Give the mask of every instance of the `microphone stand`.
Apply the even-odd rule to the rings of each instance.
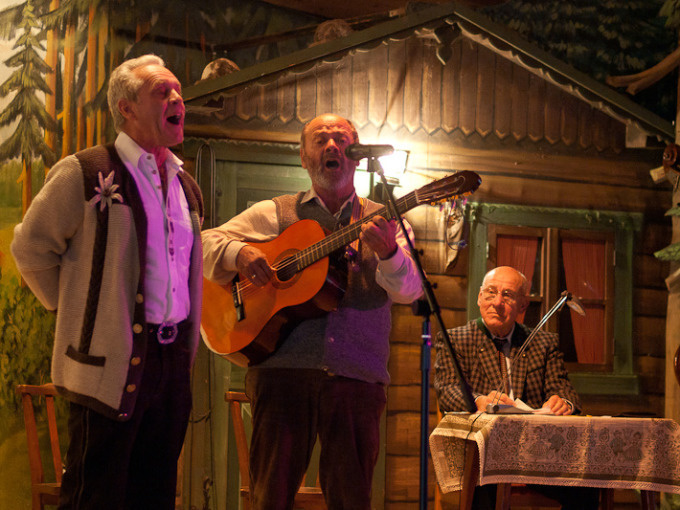
[[[473,413],[477,411],[469,384],[464,379],[461,370],[454,353],[454,349],[443,321],[440,310],[430,283],[425,275],[418,253],[415,249],[406,231],[404,223],[384,174],[383,168],[376,156],[368,155],[368,172],[378,173],[388,198],[389,209],[393,217],[397,219],[405,238],[423,287],[427,308],[423,313],[423,343],[421,351],[421,369],[422,373],[421,390],[421,419],[420,464],[420,510],[426,510],[427,506],[428,451],[429,421],[429,375],[431,340],[429,320],[429,315],[434,314],[441,333],[449,350],[456,376],[461,383],[463,396],[468,412]]]

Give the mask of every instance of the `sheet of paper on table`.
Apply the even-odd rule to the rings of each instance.
[[[552,413],[548,407],[543,407],[536,409],[532,408],[522,401],[518,397],[515,401],[515,405],[495,404],[488,404],[486,412],[490,414],[536,414],[551,415]]]

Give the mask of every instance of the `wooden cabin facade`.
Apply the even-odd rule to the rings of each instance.
[[[526,265],[532,277],[532,321],[544,314],[564,289],[565,244],[574,238],[601,247],[595,260],[577,252],[573,268],[586,268],[600,260],[603,288],[596,292],[568,289],[586,295],[585,306],[601,320],[594,336],[602,347],[588,360],[572,353],[567,358],[570,373],[588,414],[646,413],[664,416],[666,277],[669,268],[652,254],[668,244],[672,227],[663,214],[671,205],[670,186],[653,184],[649,171],[660,165],[664,143],[673,139],[673,127],[614,91],[591,80],[473,12],[445,5],[185,89],[188,110],[184,156],[198,175],[207,201],[207,226],[220,224],[255,201],[308,188],[309,180],[299,161],[299,138],[303,125],[320,113],[332,112],[353,120],[363,143],[388,143],[408,152],[408,164],[393,192],[398,196],[460,169],[476,171],[483,183],[473,195],[452,205],[423,205],[407,213],[428,278],[433,282],[446,327],[456,327],[477,316],[476,296],[484,271],[503,261],[516,260],[515,241],[529,240],[532,256]],[[375,507],[396,510],[415,508],[419,494],[419,473],[422,317],[415,316],[409,306],[394,305],[391,339],[390,383],[384,431],[385,448],[376,473]],[[220,408],[220,391],[242,384],[244,370],[203,353],[195,369],[211,384],[213,404],[198,399],[195,413],[212,404],[211,450],[229,450],[226,411]],[[357,192],[375,197],[380,187],[370,174],[357,171]],[[579,336],[564,329],[567,310],[547,324],[552,331]],[[215,480],[216,487],[234,487],[227,474],[236,462],[227,455],[227,470]],[[430,389],[430,430],[436,423],[436,398]],[[200,465],[204,452],[195,447],[187,456]],[[430,497],[435,479],[430,471]]]

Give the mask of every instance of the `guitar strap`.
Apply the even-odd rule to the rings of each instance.
[[[358,236],[346,249],[346,256],[353,269],[358,269],[358,265],[361,255],[361,241]],[[350,220],[350,224],[359,221],[364,215],[366,204],[365,198],[357,197],[357,200],[353,201],[352,208],[352,215]]]

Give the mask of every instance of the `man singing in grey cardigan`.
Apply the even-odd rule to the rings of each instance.
[[[61,394],[70,400],[69,434],[70,440],[59,505],[60,510],[174,509],[177,465],[191,409],[190,370],[198,344],[202,282],[202,249],[200,238],[202,199],[197,185],[168,148],[183,141],[184,109],[180,83],[159,57],[148,55],[123,62],[110,76],[108,99],[118,136],[114,144],[94,147],[67,157],[53,167],[21,224],[17,225],[11,249],[22,276],[45,307],[57,313],[51,378]]]

